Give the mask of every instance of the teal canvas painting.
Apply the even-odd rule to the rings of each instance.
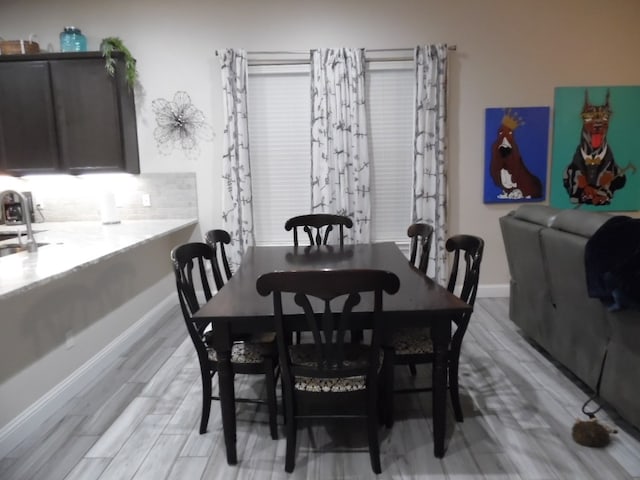
[[[600,87],[559,87],[555,89],[553,138],[550,198],[552,206],[560,208],[582,208],[590,210],[617,211],[640,210],[640,90],[640,86],[604,86]]]

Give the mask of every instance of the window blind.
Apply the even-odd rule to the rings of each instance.
[[[285,220],[293,216],[310,212],[310,86],[309,65],[250,66],[248,96],[250,147],[254,213],[254,227],[257,245],[291,244],[292,234],[284,230]],[[413,139],[413,77],[412,62],[369,62],[367,76],[369,151],[371,165],[372,209],[372,241],[395,241],[405,250],[408,245],[406,231],[411,219],[412,145]]]
[[[292,233],[284,230],[285,221],[292,216],[310,213],[310,86],[308,65],[271,67],[249,67],[248,106],[255,238],[258,245],[285,245],[292,243]]]
[[[367,92],[369,124],[369,153],[371,165],[372,210],[372,241],[395,241],[403,246],[408,244],[406,232],[411,220],[412,151],[413,139],[413,69],[412,62],[368,62],[369,68],[367,78]]]

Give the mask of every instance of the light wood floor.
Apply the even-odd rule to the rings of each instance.
[[[159,324],[155,334],[140,342],[112,368],[61,410],[53,413],[37,435],[31,436],[0,461],[0,479],[93,480],[160,479],[375,478],[371,472],[363,426],[358,422],[300,424],[295,472],[290,475],[284,473],[285,439],[270,440],[265,406],[238,405],[238,466],[226,465],[218,404],[213,404],[208,433],[199,436],[200,382],[196,357],[177,309]],[[600,411],[598,419],[619,429],[606,449],[591,449],[574,444],[570,431],[589,393],[520,335],[508,318],[507,299],[479,299],[463,347],[461,380],[465,421],[457,425],[450,416],[448,424],[448,448],[444,459],[434,459],[431,437],[430,397],[428,393],[396,397],[396,422],[392,430],[380,429],[382,473],[378,478],[481,479],[549,479],[603,480],[640,479],[640,433],[622,422],[611,412]],[[263,394],[262,380],[254,377],[237,377],[238,395]],[[407,369],[399,368],[396,376],[403,382],[411,382]],[[428,377],[428,369],[419,367],[418,375]]]

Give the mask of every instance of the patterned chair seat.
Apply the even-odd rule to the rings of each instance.
[[[232,347],[231,356],[231,362],[245,364],[257,364],[262,362],[264,356],[274,356],[276,351],[274,342],[275,338],[275,333],[266,333],[241,342],[235,342]],[[207,349],[209,360],[214,362],[218,362],[217,354],[205,336],[205,342],[207,345]]]
[[[295,390],[311,392],[348,392],[362,390],[366,389],[366,377],[364,375],[360,376],[329,378],[296,376],[294,386]],[[289,350],[292,364],[296,365],[315,366],[315,344],[299,344],[290,346]],[[366,345],[355,344],[347,346],[345,350],[345,356],[344,365],[348,367],[359,367],[366,366],[369,362],[369,350]],[[383,353],[380,349],[379,362],[379,366],[382,366],[383,357]]]
[[[408,355],[429,354],[433,354],[433,343],[430,334],[430,328],[406,328],[394,332],[392,339],[392,345],[396,356],[397,355]]]
[[[326,393],[331,392],[335,393],[342,392],[349,392],[363,390],[366,388],[365,381],[365,376],[356,376],[354,377],[324,378],[308,377],[296,377],[294,387],[296,390],[310,392],[321,392]]]

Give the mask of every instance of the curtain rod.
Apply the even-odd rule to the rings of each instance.
[[[308,54],[309,50],[288,51],[284,50],[285,51],[248,51],[247,54],[250,55],[299,55]],[[373,49],[363,49],[367,52],[379,53],[386,52],[411,51],[416,47],[407,47],[405,48],[395,48]],[[453,51],[457,51],[457,45],[449,45],[447,50]]]
[[[308,65],[310,61],[309,57],[303,58],[281,58],[288,55],[297,56],[308,56],[310,50],[302,51],[290,51],[284,50],[282,51],[248,51],[247,56],[258,56],[262,55],[267,56],[279,55],[282,57],[277,59],[269,58],[257,58],[249,59],[248,66],[279,66],[302,65]],[[366,59],[367,62],[404,62],[413,60],[413,55],[382,56],[378,55],[371,58]],[[415,47],[408,47],[406,48],[365,49],[365,52],[377,54],[399,52],[412,52]],[[449,44],[448,51],[456,51],[458,46]]]
[[[265,59],[267,58],[257,59],[248,60],[248,66],[278,66],[301,65],[307,65],[311,62],[309,58],[291,58]],[[309,54],[309,50],[301,51],[303,50],[293,51],[281,50],[283,51],[248,51],[247,56],[265,55],[270,56],[275,55],[279,55],[283,56],[288,55],[301,56]],[[413,60],[413,56],[402,55],[400,56],[380,56],[366,59],[367,62],[404,62]],[[397,52],[406,52],[413,51],[414,47],[408,47],[404,48],[367,49],[365,49],[366,52],[374,53]],[[450,51],[457,51],[457,45],[450,45],[446,48]],[[214,55],[218,56],[218,50],[216,50]]]

